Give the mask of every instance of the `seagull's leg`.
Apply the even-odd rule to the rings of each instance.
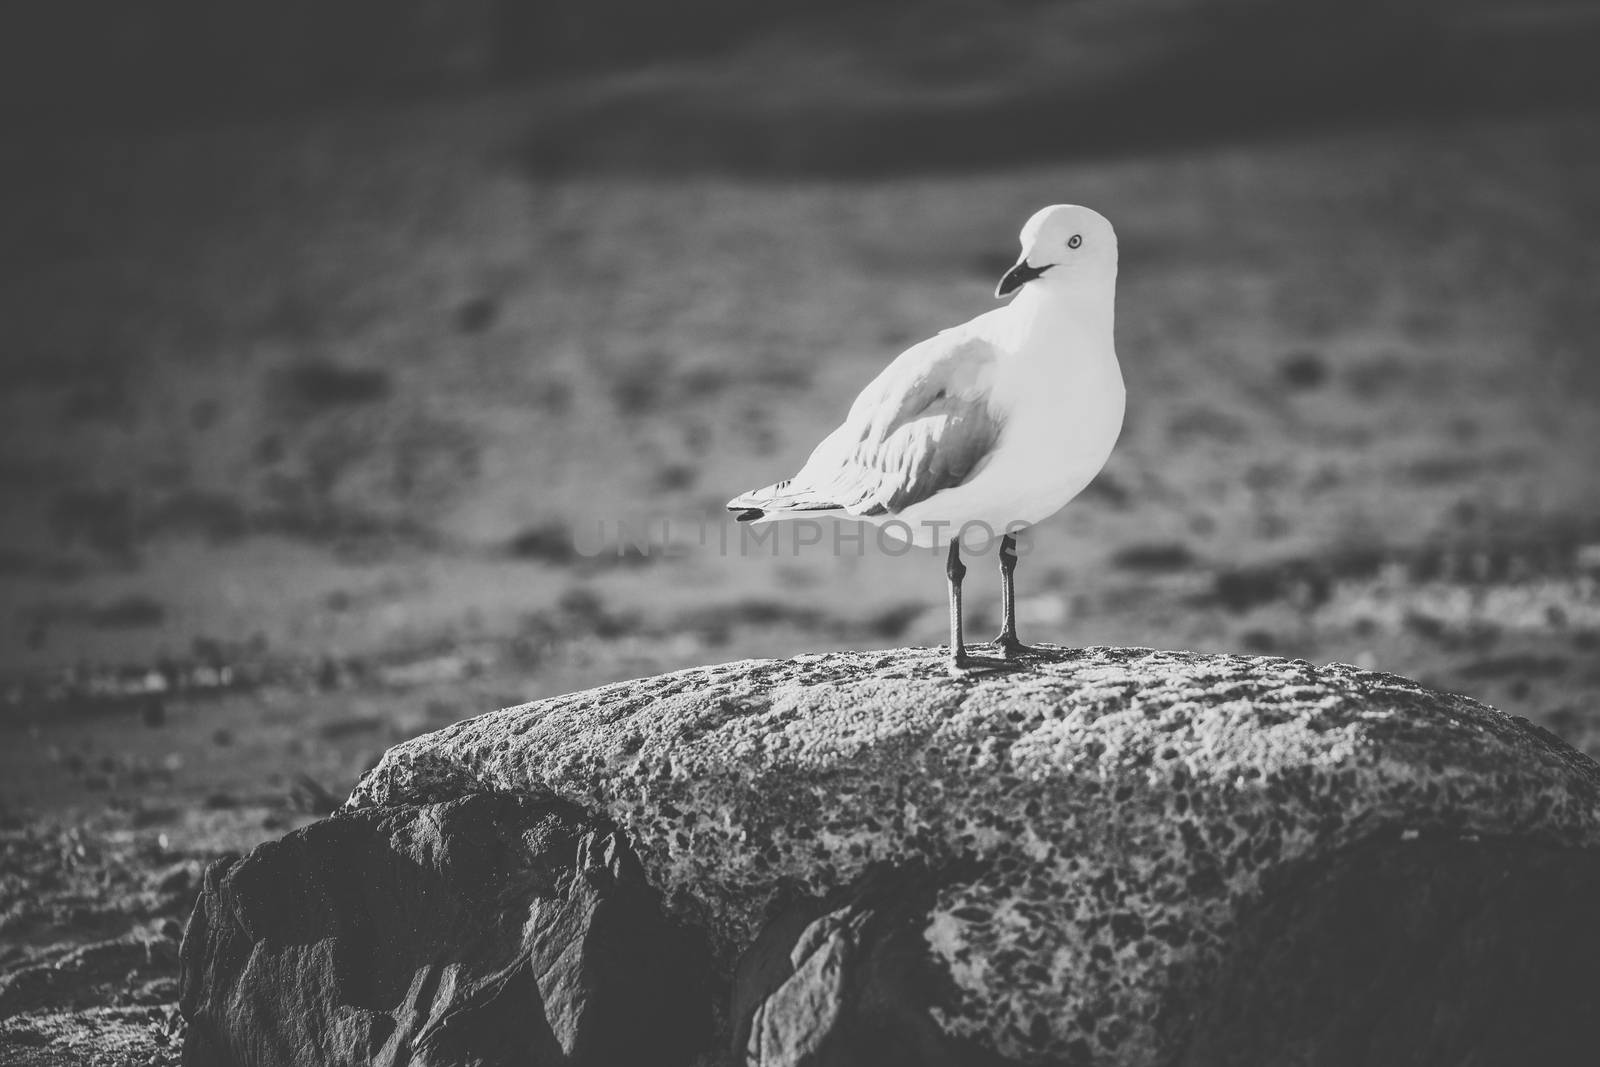
[[[1002,631],[991,644],[1002,651],[1009,658],[1029,650],[1022,644],[1017,634],[1015,583],[1014,575],[1017,564],[1016,539],[1009,534],[1002,537],[999,553],[999,558],[1002,581],[1002,604],[1003,618]]]
[[[961,668],[967,665],[962,629],[962,583],[967,569],[959,557],[959,539],[953,539],[950,545],[946,570],[948,582],[950,613],[950,648],[952,667]]]

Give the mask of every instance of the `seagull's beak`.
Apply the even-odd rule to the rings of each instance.
[[[1024,257],[1001,277],[995,292],[996,298],[1002,298],[1012,293],[1028,282],[1033,280],[1049,269],[1048,265],[1041,267],[1030,266]]]

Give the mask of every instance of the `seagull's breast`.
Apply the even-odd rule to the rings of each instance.
[[[1050,516],[1082,491],[1103,467],[1119,436],[1125,410],[1125,389],[1114,353],[1108,350],[1101,357],[1055,360],[1041,368],[1022,369],[1008,385],[1010,413],[990,467],[983,472],[994,478],[990,486],[1004,497],[1008,488],[1015,492],[1006,500],[1017,512],[1015,521],[1032,525]]]

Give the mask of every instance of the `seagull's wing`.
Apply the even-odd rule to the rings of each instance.
[[[799,473],[785,486],[800,508],[828,507],[863,517],[895,513],[967,481],[989,458],[1004,424],[1003,414],[992,405],[990,389],[1000,352],[993,342],[972,330],[960,328],[939,334],[907,350],[861,392],[844,423],[818,446]]]

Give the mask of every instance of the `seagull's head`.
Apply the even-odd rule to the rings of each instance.
[[[1076,205],[1051,205],[1035,213],[1024,226],[1020,235],[1022,254],[1018,261],[1001,279],[996,289],[996,297],[1004,297],[1027,285],[1053,290],[1078,289],[1115,283],[1118,257],[1115,231],[1108,220],[1092,209]]]

